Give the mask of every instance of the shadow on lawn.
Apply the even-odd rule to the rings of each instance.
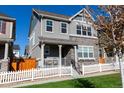
[[[74,79],[74,83],[73,81],[74,85],[74,88],[95,88],[95,85],[86,79]]]

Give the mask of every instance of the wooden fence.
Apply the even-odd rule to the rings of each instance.
[[[10,65],[11,69],[11,71],[25,70],[32,69],[32,68],[36,68],[36,65],[37,63],[35,59],[31,58],[32,59],[13,59],[13,60]]]

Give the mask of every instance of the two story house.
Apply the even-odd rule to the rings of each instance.
[[[98,42],[97,33],[92,26],[92,24],[91,22],[87,20],[86,16],[89,16],[90,20],[94,20],[91,15],[90,15],[86,9],[83,9],[78,12],[72,16],[68,16],[39,10],[33,9],[32,11],[32,15],[30,23],[30,29],[28,39],[29,37],[29,56],[33,58],[36,58],[38,62],[38,67],[42,67],[53,66],[57,65],[58,66],[67,65],[74,64],[72,65],[85,64],[93,64],[98,63],[99,53],[99,49]]]
[[[0,14],[0,72],[3,71],[8,71],[9,69],[9,65],[10,59],[12,56],[13,52],[12,48],[13,50],[13,43],[15,39],[15,22],[16,22],[15,18],[10,17],[4,14]]]

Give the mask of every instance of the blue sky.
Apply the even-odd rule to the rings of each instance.
[[[28,42],[28,35],[29,29],[30,19],[32,12],[32,8],[34,8],[42,10],[56,13],[61,14],[68,15],[72,16],[73,15],[79,11],[86,6],[80,5],[72,5],[74,6],[70,5],[63,6],[57,5],[29,5],[31,6],[27,5],[28,6],[20,5],[21,6],[17,5],[5,5],[7,6],[3,5],[0,5],[0,13],[3,13],[15,18],[16,18],[16,39],[15,44],[19,44],[21,49],[21,55],[23,55],[25,47],[25,46]]]

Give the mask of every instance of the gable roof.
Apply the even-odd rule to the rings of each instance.
[[[64,15],[60,14],[53,13],[45,11],[34,9],[32,10],[37,13],[37,14],[42,16],[43,17],[47,17],[56,19],[61,20],[69,21],[69,19],[71,16]]]
[[[71,21],[74,17],[78,15],[82,12],[84,11],[90,16],[93,21],[94,21],[94,19],[90,14],[84,7],[83,9],[78,12],[72,16],[70,16],[59,14],[49,12],[35,9],[32,9],[32,15],[34,13],[38,15],[39,16],[43,17],[50,18],[63,21],[71,22]],[[29,32],[28,37],[30,37],[30,35],[32,32],[30,29]],[[31,26],[31,21],[30,23],[30,28]],[[32,16],[31,19],[32,21]]]
[[[69,21],[70,19],[70,21],[82,12],[84,11],[90,16],[93,21],[94,21],[94,19],[91,15],[87,10],[87,9],[84,8],[81,10],[71,17],[70,17]]]
[[[9,16],[5,14],[1,13],[0,14],[0,19],[10,20],[11,21],[15,21],[16,19]]]

